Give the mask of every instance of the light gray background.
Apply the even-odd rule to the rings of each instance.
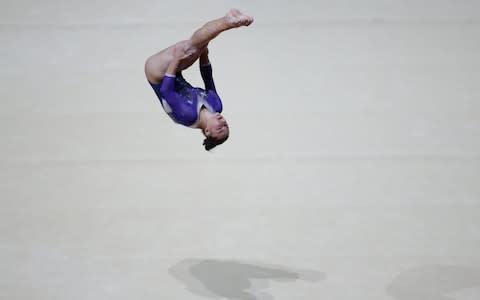
[[[229,299],[251,300],[314,299],[472,300],[480,298],[480,1],[473,0],[259,1],[120,1],[0,0],[0,300]],[[146,57],[179,40],[184,39],[205,22],[222,15],[231,7],[237,7],[256,17],[253,26],[224,33],[209,47],[216,81],[231,128],[231,139],[210,154],[203,150],[201,133],[171,123],[144,77],[143,67]],[[185,76],[195,84],[201,83],[196,64]]]

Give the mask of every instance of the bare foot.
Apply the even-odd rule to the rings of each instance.
[[[237,9],[231,9],[225,16],[226,21],[230,26],[235,27],[248,26],[253,23],[253,17],[245,15],[242,13]]]

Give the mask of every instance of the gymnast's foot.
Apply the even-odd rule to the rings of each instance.
[[[248,26],[253,23],[253,17],[245,15],[242,13],[237,9],[232,9],[225,15],[225,19],[228,25],[230,25],[232,28],[244,26]]]

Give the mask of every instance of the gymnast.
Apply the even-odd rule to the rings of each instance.
[[[188,127],[200,129],[205,137],[203,144],[207,151],[225,142],[229,136],[229,128],[225,118],[221,115],[223,108],[222,102],[217,93],[212,74],[212,68],[209,58],[208,43],[222,32],[231,29],[243,26],[248,26],[253,23],[253,18],[242,13],[236,9],[231,9],[224,17],[210,21],[194,32],[190,39],[181,41],[149,57],[145,64],[145,73],[148,81],[159,99],[162,106],[165,111],[175,123]],[[192,87],[182,76],[182,71],[194,64],[199,59],[199,67],[205,88]]]

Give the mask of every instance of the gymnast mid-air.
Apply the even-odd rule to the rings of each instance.
[[[253,23],[253,18],[242,13],[236,9],[231,9],[224,17],[210,21],[194,32],[190,39],[181,41],[153,55],[146,60],[145,67],[146,77],[159,99],[163,108],[174,122],[188,127],[201,129],[205,137],[203,144],[207,151],[226,141],[229,136],[229,127],[221,113],[223,109],[222,102],[217,93],[212,74],[212,67],[209,60],[208,43],[222,32],[231,29],[243,26],[248,26]],[[192,87],[183,77],[181,72],[194,64],[199,58],[200,72],[206,88]]]

